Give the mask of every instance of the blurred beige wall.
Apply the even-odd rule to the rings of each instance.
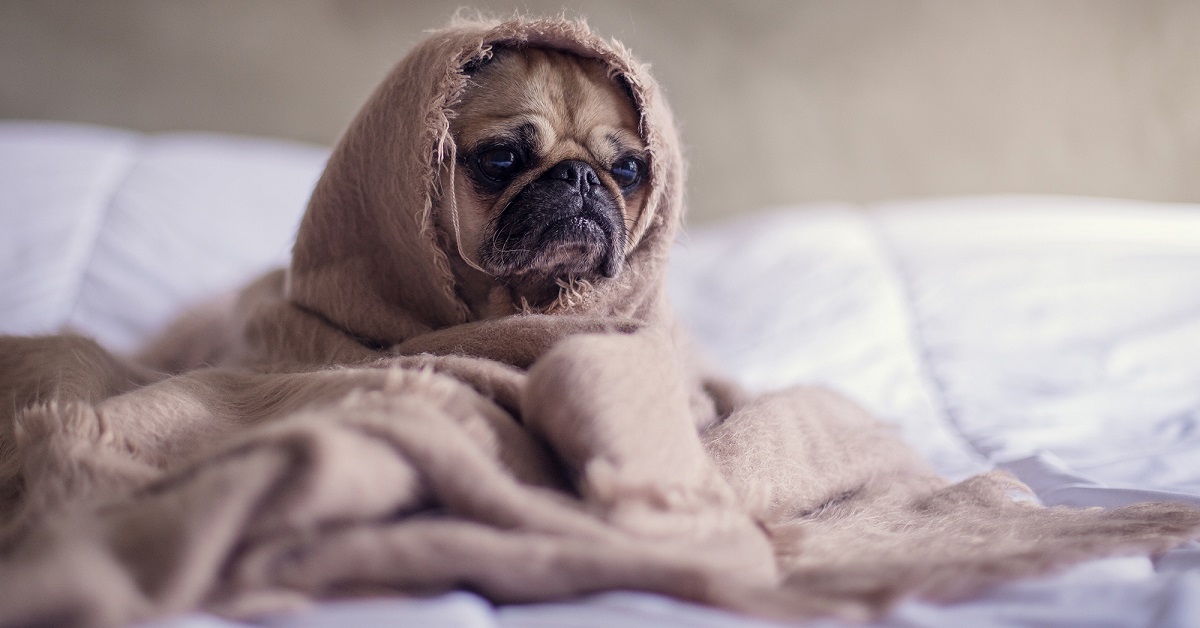
[[[810,200],[866,201],[920,195],[1002,193],[1066,193],[1200,202],[1200,1],[1072,0],[817,1],[583,0],[508,2],[486,0],[470,6],[505,15],[519,7],[535,13],[583,14],[603,34],[619,37],[653,65],[678,113],[692,166],[689,190],[693,218],[704,219],[763,206]],[[205,130],[274,136],[331,144],[378,80],[424,30],[444,23],[457,5],[429,0],[197,0],[29,1],[0,0],[0,117],[87,121],[146,130]]]

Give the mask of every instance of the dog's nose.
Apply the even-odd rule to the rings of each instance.
[[[582,191],[586,191],[591,187],[600,184],[599,178],[593,169],[588,163],[577,160],[565,160],[550,168],[543,176],[550,179],[564,181],[578,188]]]

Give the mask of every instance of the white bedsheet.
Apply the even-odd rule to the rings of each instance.
[[[1200,206],[1077,198],[991,197],[914,201],[861,208],[841,205],[781,208],[690,231],[677,248],[670,283],[675,305],[713,361],[756,390],[816,381],[844,391],[887,420],[943,472],[956,478],[1001,465],[1028,483],[1045,503],[1108,506],[1149,499],[1200,499]],[[129,350],[186,304],[232,288],[259,271],[282,262],[326,153],[320,149],[272,141],[183,134],[157,136],[71,125],[0,123],[0,333],[45,333],[69,327],[94,335],[117,350]],[[1006,585],[970,602],[946,606],[905,602],[883,626],[1200,626],[1200,545],[1192,544],[1158,559],[1115,558],[1085,564],[1055,577]],[[569,603],[494,607],[478,596],[461,592],[426,600],[379,600],[320,604],[307,614],[275,618],[268,625],[554,626],[755,626],[763,623],[646,594],[616,592]],[[156,623],[160,626],[230,626],[216,617],[194,615]]]

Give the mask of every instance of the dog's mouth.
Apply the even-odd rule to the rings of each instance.
[[[565,216],[528,230],[504,229],[497,230],[491,253],[485,260],[491,262],[493,271],[512,282],[517,281],[521,283],[541,282],[553,284],[559,279],[574,278],[614,277],[619,269],[618,229],[611,218],[594,212],[584,212]]]
[[[610,222],[592,214],[581,214],[564,218],[548,225],[537,238],[537,243],[532,250],[533,255],[526,263],[525,269],[514,274],[552,279],[564,278],[568,276],[583,277],[602,275],[610,277],[616,274],[609,261],[614,257],[612,228]]]
[[[530,287],[543,286],[548,288],[567,278],[588,279],[616,276],[621,266],[624,243],[623,213],[612,193],[602,185],[581,185],[552,177],[544,177],[530,183],[512,199],[495,222],[490,241],[484,243],[480,258],[490,271],[509,283]]]
[[[549,225],[539,238],[539,245],[544,246],[561,246],[584,245],[595,243],[606,243],[611,241],[611,236],[598,217],[586,214],[567,217]]]

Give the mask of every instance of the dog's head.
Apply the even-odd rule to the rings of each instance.
[[[286,299],[296,308],[374,346],[390,346],[429,331],[527,310],[549,314],[653,319],[670,314],[665,299],[666,263],[683,211],[683,164],[671,112],[655,79],[624,47],[593,34],[582,21],[519,18],[507,21],[459,21],[419,42],[380,84],[334,148],[301,222],[285,286]]]
[[[499,49],[489,61],[471,69],[470,83],[450,122],[457,154],[453,172],[453,194],[442,194],[437,219],[465,296],[478,310],[486,300],[495,312],[495,287],[503,288],[511,302],[540,306],[556,299],[561,286],[577,280],[593,282],[615,277],[621,272],[627,245],[628,226],[635,223],[647,197],[648,154],[638,130],[639,116],[625,87],[611,78],[603,63],[539,47]]]

